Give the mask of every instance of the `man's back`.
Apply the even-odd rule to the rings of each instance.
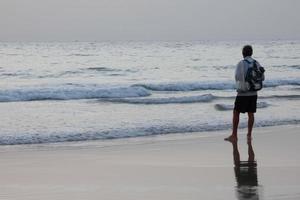
[[[256,62],[257,67],[261,67],[261,65],[250,56],[248,56],[246,57],[238,63],[235,72],[235,80],[237,84],[238,96],[256,96],[257,94],[257,92],[255,91],[251,91],[243,92],[239,90],[239,87],[244,87],[240,85],[243,84],[245,84],[245,77],[247,72],[250,67],[253,67],[253,63]]]

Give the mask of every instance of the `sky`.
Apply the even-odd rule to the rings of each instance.
[[[253,40],[300,39],[300,0],[181,0],[0,0],[0,41],[95,41],[162,40]]]

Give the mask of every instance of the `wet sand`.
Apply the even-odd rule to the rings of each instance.
[[[0,199],[23,200],[45,200],[114,199],[132,200],[137,199],[273,199],[300,199],[300,138],[299,125],[295,126],[283,126],[254,129],[254,137],[250,151],[245,136],[245,130],[241,130],[239,140],[236,146],[222,140],[229,132],[199,133],[184,135],[178,134],[144,138],[109,141],[103,142],[97,141],[93,142],[47,145],[16,146],[0,147]]]

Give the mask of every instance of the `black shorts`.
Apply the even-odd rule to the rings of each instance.
[[[257,95],[253,96],[237,96],[235,100],[234,110],[238,111],[239,112],[243,113],[247,112],[254,113],[256,112],[257,104]]]

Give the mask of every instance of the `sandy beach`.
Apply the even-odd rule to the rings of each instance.
[[[45,1],[31,0],[25,1],[1,0],[0,15],[0,200],[260,200],[300,200],[300,23],[300,0],[229,1],[195,0],[179,1],[164,0],[85,1],[57,0]],[[224,141],[235,140],[238,127],[238,141]]]
[[[185,135],[181,134],[119,140],[104,142],[95,141],[82,144],[70,143],[49,145],[13,146],[2,146],[0,160],[0,199],[28,200],[35,199],[131,199],[247,199],[300,199],[300,180],[299,131],[300,125],[260,128],[255,129],[252,144],[257,164],[254,175],[245,175],[256,180],[254,185],[249,184],[238,177],[234,167],[233,156],[233,145],[222,140],[229,133],[224,131]],[[242,129],[238,143],[238,148],[240,156],[240,161],[248,161],[247,142]]]

